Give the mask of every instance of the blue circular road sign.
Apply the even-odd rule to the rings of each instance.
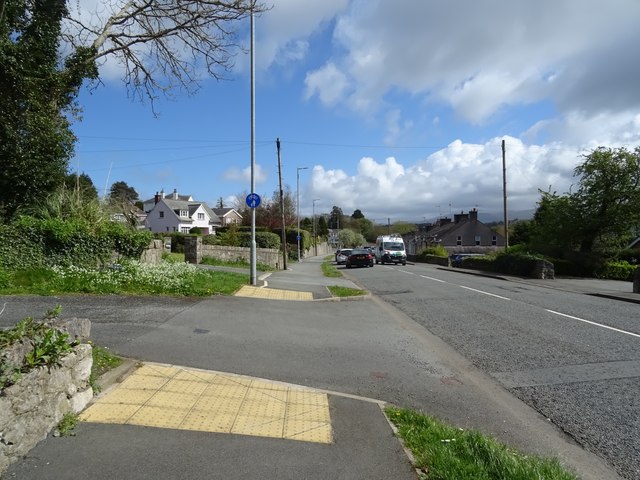
[[[246,198],[246,202],[247,206],[253,209],[257,208],[260,204],[261,203],[261,199],[259,195],[255,193],[250,193]]]

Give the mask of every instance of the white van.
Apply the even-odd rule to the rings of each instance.
[[[406,265],[407,255],[402,235],[396,234],[377,236],[375,251],[374,249],[376,264],[383,263],[402,263],[402,265]]]

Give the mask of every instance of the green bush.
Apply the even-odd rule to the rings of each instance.
[[[280,237],[276,234],[269,232],[260,232],[256,231],[255,235],[256,247],[258,248],[262,248],[279,249],[281,245]],[[239,232],[240,244],[239,246],[246,247],[251,247],[251,236],[250,232]]]
[[[118,222],[106,222],[101,225],[96,234],[100,241],[106,243],[107,249],[127,258],[136,259],[140,257],[144,250],[148,247],[154,236],[152,232],[139,230],[133,230],[129,228],[125,224]]]
[[[12,224],[7,225],[0,225],[0,267],[10,271],[20,268],[27,268],[46,264],[41,243],[32,241],[31,236],[22,232]]]
[[[11,224],[0,227],[0,266],[8,271],[25,270],[46,265],[77,266],[92,266],[108,263],[114,253],[121,257],[130,258],[138,258],[146,247],[147,248],[153,236],[150,232],[133,230],[118,222],[103,222],[95,226],[83,220],[38,219],[24,215]]]
[[[434,256],[447,258],[450,255],[443,245],[440,245],[433,246],[427,247],[421,251],[418,255],[418,257]]]
[[[596,272],[596,277],[599,278],[628,281],[632,281],[636,270],[639,266],[630,264],[625,261],[617,261],[615,262],[609,262]]]
[[[466,257],[461,260],[461,267],[488,271],[526,277],[531,275],[537,262],[545,259],[541,256],[524,252],[520,253],[501,252],[492,255],[482,256]]]

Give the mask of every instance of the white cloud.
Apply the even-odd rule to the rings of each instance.
[[[640,32],[636,21],[640,16],[640,2],[633,0],[604,1],[600,0],[546,0],[541,2],[452,0],[444,2],[418,0],[378,1],[352,1],[349,11],[337,18],[334,39],[344,52],[341,56],[333,55],[325,65],[310,72],[307,78],[315,79],[307,94],[315,95],[328,105],[347,105],[357,111],[369,111],[384,107],[384,96],[394,89],[447,105],[454,110],[457,117],[473,123],[481,123],[506,107],[526,105],[542,101],[550,102],[567,115],[574,111],[584,112],[589,116],[624,108],[639,109],[640,91],[636,85],[640,72],[640,64],[629,57],[629,46],[640,44]],[[340,78],[340,89],[334,83],[334,78]]]
[[[321,165],[314,168],[310,195],[323,200],[323,205],[340,205],[346,215],[359,208],[368,218],[390,218],[394,220],[420,220],[424,217],[431,220],[440,213],[464,211],[477,207],[482,215],[500,218],[503,202],[502,138],[494,138],[484,144],[466,144],[458,139],[445,148],[411,165],[404,165],[392,156],[381,162],[366,156],[358,162],[356,175],[351,176],[342,170],[325,170]],[[540,197],[540,191],[551,189],[560,193],[568,191],[573,181],[573,169],[581,161],[580,152],[561,147],[526,145],[516,138],[505,137],[506,151],[508,209],[517,212],[532,211]]]
[[[305,81],[306,89],[305,98],[309,98],[315,94],[318,95],[322,103],[328,106],[334,105],[344,96],[344,92],[348,90],[348,83],[344,74],[336,68],[333,64],[329,63],[319,70],[307,74]]]
[[[250,166],[243,169],[230,168],[224,172],[223,177],[225,180],[232,181],[236,181],[240,182],[249,183],[251,179],[251,168]],[[268,176],[265,170],[258,164],[256,164],[254,170],[254,179],[256,184],[264,183],[266,181]]]

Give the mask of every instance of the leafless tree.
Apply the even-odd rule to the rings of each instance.
[[[224,79],[234,65],[234,58],[242,49],[237,35],[243,20],[268,8],[256,0],[132,0],[82,1],[68,2],[68,13],[66,17],[62,36],[67,53],[67,64],[77,62],[89,62],[96,66],[117,65],[131,96],[140,100],[150,100],[152,104],[161,95],[170,96],[176,89],[191,94],[197,91],[204,77]],[[86,7],[94,2],[95,8]]]

